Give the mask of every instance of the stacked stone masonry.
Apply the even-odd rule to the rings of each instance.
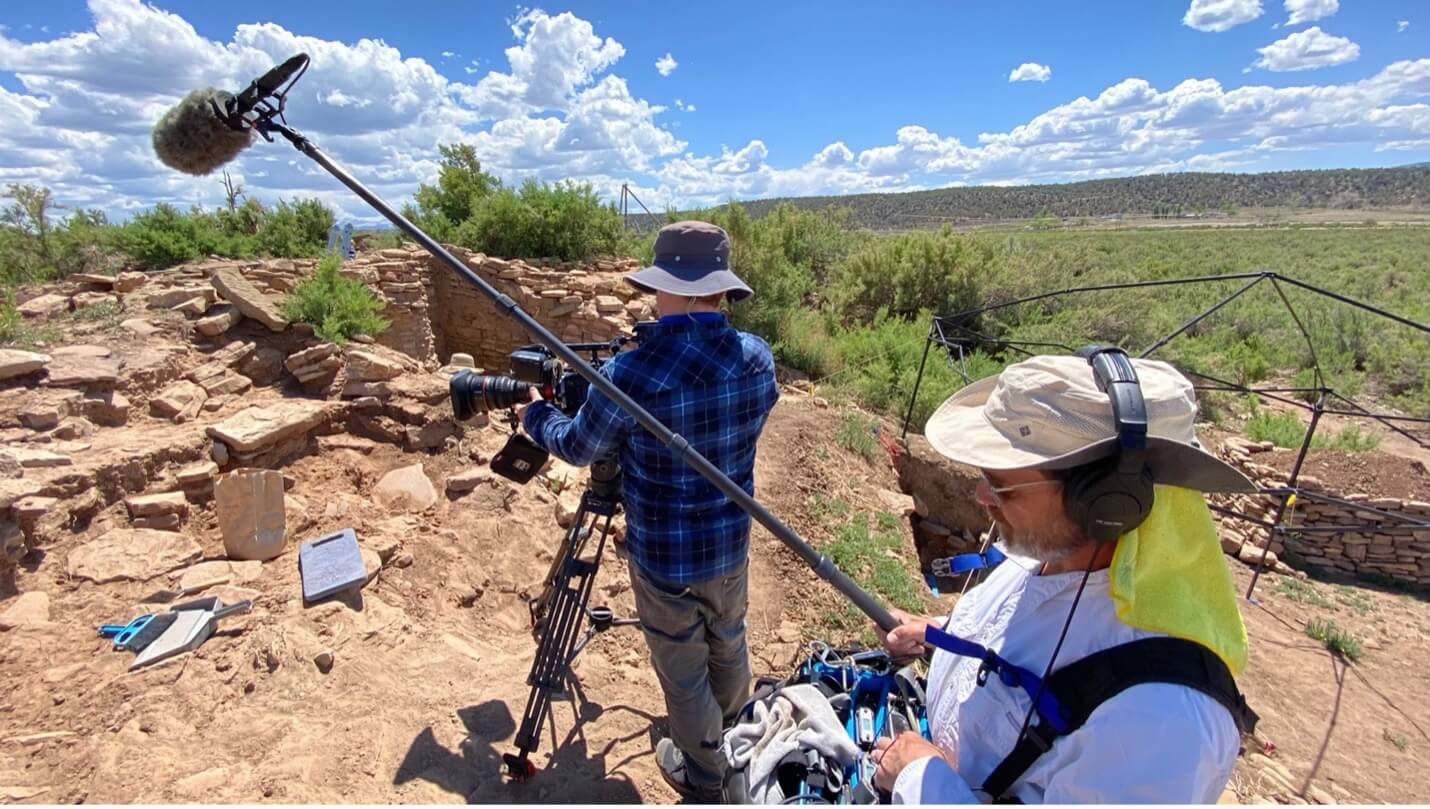
[[[454,352],[472,354],[478,366],[492,373],[505,373],[511,350],[535,341],[475,287],[425,251],[414,247],[385,249],[362,254],[343,264],[342,275],[361,281],[378,294],[383,303],[382,316],[392,324],[376,341],[423,363],[446,361]],[[654,317],[654,296],[640,293],[623,281],[621,277],[639,265],[631,259],[579,263],[541,260],[524,261],[494,258],[449,245],[450,252],[566,342],[605,342],[631,331],[637,321]],[[282,296],[314,268],[315,260],[273,260],[237,265],[245,279],[269,295]]]
[[[565,342],[604,342],[631,332],[636,322],[654,316],[653,296],[640,293],[623,281],[621,277],[639,265],[633,260],[602,261],[580,264],[547,260],[534,262],[493,258],[459,248],[450,248],[452,252]],[[427,270],[435,296],[431,321],[437,337],[436,351],[444,360],[457,352],[472,354],[477,365],[494,374],[507,372],[509,352],[534,340],[472,285],[429,256]]]
[[[1430,529],[1392,532],[1389,527],[1413,521],[1430,522],[1430,502],[1379,497],[1366,493],[1329,491],[1320,479],[1302,474],[1297,483],[1300,488],[1406,517],[1401,519],[1302,496],[1298,498],[1281,522],[1290,529],[1284,542],[1279,538],[1270,539],[1271,556],[1295,560],[1299,564],[1356,576],[1386,577],[1411,585],[1430,585]],[[1270,447],[1244,441],[1227,441],[1220,455],[1262,487],[1283,487],[1288,485],[1286,472],[1257,462],[1256,455]],[[1220,517],[1219,533],[1227,553],[1255,560],[1267,546],[1270,530],[1233,517]],[[1270,524],[1276,516],[1277,504],[1270,496],[1215,496],[1213,502]],[[1365,530],[1339,533],[1294,531],[1295,526],[1331,526],[1336,525],[1368,526]]]

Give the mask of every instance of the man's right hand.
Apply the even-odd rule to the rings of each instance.
[[[924,639],[925,627],[939,625],[934,619],[921,616],[915,616],[900,610],[895,609],[890,611],[892,616],[898,621],[898,625],[883,637],[883,644],[890,653],[897,657],[906,657],[921,656],[926,650]]]

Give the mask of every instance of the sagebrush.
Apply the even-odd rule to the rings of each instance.
[[[325,340],[340,344],[359,334],[374,337],[386,330],[391,323],[379,315],[381,304],[370,289],[357,280],[343,277],[339,272],[340,262],[336,255],[328,254],[318,264],[313,274],[295,286],[282,301],[281,308],[283,315],[291,321],[312,324],[316,335]]]

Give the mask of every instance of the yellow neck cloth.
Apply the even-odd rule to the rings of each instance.
[[[1110,570],[1110,591],[1117,616],[1128,625],[1201,643],[1219,656],[1236,676],[1246,668],[1249,643],[1239,610],[1234,585],[1219,542],[1211,515],[1201,492],[1185,488],[1156,485],[1154,507],[1145,522],[1119,539]]]

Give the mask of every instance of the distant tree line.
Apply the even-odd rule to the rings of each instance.
[[[1419,207],[1430,204],[1430,164],[1386,169],[1344,169],[1243,174],[1225,173],[1179,173],[1057,184],[1010,187],[959,187],[917,192],[762,200],[745,203],[749,214],[759,219],[784,201],[806,211],[835,207],[848,210],[854,222],[873,229],[918,229],[960,219],[1032,219],[1038,217],[1096,217],[1144,214],[1167,216],[1214,212],[1229,213],[1241,208],[1326,208],[1341,209]]]

